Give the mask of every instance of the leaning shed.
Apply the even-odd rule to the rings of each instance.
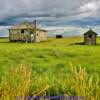
[[[47,31],[43,29],[37,28],[36,25],[36,21],[34,27],[32,24],[25,22],[22,23],[18,25],[16,25],[10,28],[9,31],[9,40],[12,41],[17,41],[32,42],[38,42],[47,40]]]
[[[85,33],[84,36],[84,44],[91,45],[95,45],[96,43],[96,39],[97,33],[93,31],[91,29]]]

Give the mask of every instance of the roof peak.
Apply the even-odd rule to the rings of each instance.
[[[84,32],[84,36],[86,34],[90,34],[90,33],[98,35],[98,34],[91,29],[89,29],[85,34]]]
[[[11,27],[10,29],[35,29],[35,26],[31,24],[28,22],[24,22],[20,23]],[[45,31],[45,32],[47,31],[38,27],[36,29],[41,31]]]

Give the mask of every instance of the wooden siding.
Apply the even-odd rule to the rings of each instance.
[[[34,30],[30,29],[25,29],[23,34],[22,32],[21,34],[21,30],[19,29],[10,29],[9,32],[9,40],[12,41],[23,41],[34,42],[32,41],[38,42],[47,40],[47,32],[42,31],[38,31],[34,32]],[[36,35],[35,36],[35,34],[36,34]]]
[[[43,31],[36,31],[36,42],[45,41],[47,40],[47,33]]]
[[[85,34],[87,35],[84,35],[84,43],[88,45],[95,45],[96,43],[96,35],[95,34],[91,34],[92,36],[90,39],[89,34]]]

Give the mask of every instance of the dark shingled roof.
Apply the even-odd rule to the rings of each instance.
[[[99,35],[97,33],[90,29],[90,30],[85,33],[84,34],[84,35],[92,33],[91,34]]]

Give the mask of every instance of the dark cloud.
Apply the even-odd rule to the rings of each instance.
[[[10,17],[19,17],[17,16],[23,17],[21,16],[25,17],[28,16],[39,17],[37,16],[42,17],[40,16],[45,17],[45,16],[48,17],[76,17],[80,15],[82,15],[79,17],[84,17],[83,13],[84,14],[86,13],[85,17],[89,16],[89,12],[90,13],[92,12],[95,16],[96,11],[98,11],[100,3],[99,2],[98,0],[91,0],[93,1],[89,0],[53,0],[55,1],[47,0],[19,0],[21,1],[15,0],[4,0],[2,1],[0,0],[1,1],[0,4],[0,20],[6,19]],[[92,11],[94,8],[95,12]],[[87,14],[88,11],[88,15]],[[96,12],[98,13],[100,12]]]
[[[86,28],[88,27],[92,27],[99,26],[100,24],[100,19],[99,21],[100,15],[100,1],[98,0],[52,0],[16,0],[0,0],[0,31],[2,28],[2,33],[5,26],[6,27],[5,29],[9,28],[6,26],[11,26],[15,24],[17,24],[23,21],[33,22],[34,19],[36,19],[38,20],[38,24],[41,24],[39,25],[46,28],[51,27],[52,27],[56,28],[58,25],[60,28],[55,31],[60,29],[62,30],[61,33],[63,30],[65,35],[67,29],[65,29],[61,28],[62,25],[63,27],[67,26],[74,27],[74,26]],[[79,33],[79,31],[78,30],[74,30],[75,32]],[[69,31],[72,33],[74,32]],[[82,28],[77,28],[80,29]],[[3,25],[3,29],[2,27]],[[73,29],[72,27],[71,29]],[[6,32],[5,30],[4,32]]]

